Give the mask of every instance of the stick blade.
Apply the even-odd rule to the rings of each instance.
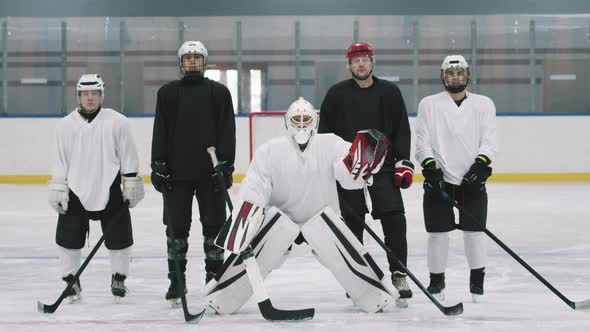
[[[191,324],[195,324],[199,322],[202,318],[205,312],[205,310],[204,308],[201,312],[195,315],[193,315],[187,312],[185,315],[185,319],[186,323]]]
[[[38,312],[47,314],[50,313],[54,313],[56,309],[49,305],[45,305],[39,301],[37,303],[37,308]]]
[[[261,313],[266,320],[273,321],[298,321],[311,320],[314,316],[315,312],[314,308],[295,310],[281,310],[274,307],[271,302],[269,298],[257,304],[258,305]]]
[[[573,309],[578,310],[589,310],[590,308],[590,300],[585,300],[587,301],[582,301],[574,302],[573,305]]]
[[[461,302],[453,306],[447,307],[444,308],[443,313],[448,316],[457,316],[462,314],[463,312],[463,305]]]

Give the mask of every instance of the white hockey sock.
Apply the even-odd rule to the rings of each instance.
[[[111,267],[112,274],[118,273],[127,276],[129,275],[130,256],[131,252],[131,247],[119,250],[109,250]]]
[[[74,275],[78,270],[81,264],[81,249],[69,249],[59,246],[59,254],[60,262],[62,269],[62,278],[70,274]]]
[[[428,233],[427,254],[427,262],[428,268],[430,273],[444,273],[447,267],[449,244],[449,232],[435,232],[431,233]]]
[[[468,265],[470,269],[476,269],[481,268],[486,266],[487,255],[485,243],[484,232],[463,231],[464,246],[465,254],[467,259]]]

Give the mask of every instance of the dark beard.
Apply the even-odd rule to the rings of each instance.
[[[185,71],[185,76],[192,77],[202,77],[204,76],[204,72],[202,71],[198,71],[198,70],[196,71]]]
[[[353,72],[351,71],[352,76],[356,79],[362,81],[367,80],[370,76],[371,78],[372,72],[374,70],[372,70],[365,75],[367,76],[361,77],[362,76],[358,76]]]

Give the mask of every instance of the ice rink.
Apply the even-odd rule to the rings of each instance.
[[[163,297],[167,288],[164,228],[161,221],[161,196],[146,184],[146,198],[132,212],[135,241],[130,275],[127,282],[130,293],[121,304],[112,304],[108,254],[103,246],[82,275],[83,303],[74,305],[65,303],[52,315],[37,313],[37,301],[52,304],[61,293],[65,285],[61,278],[55,242],[56,213],[47,204],[45,185],[0,185],[0,249],[1,274],[0,331],[268,331],[389,331],[590,331],[590,312],[573,311],[492,241],[488,241],[489,264],[486,270],[485,294],[479,303],[473,305],[468,288],[469,272],[463,252],[463,241],[458,231],[452,235],[447,276],[446,305],[464,302],[464,314],[450,318],[443,315],[415,285],[411,284],[414,296],[408,309],[397,309],[393,304],[385,308],[383,313],[368,314],[353,305],[331,275],[302,247],[295,249],[296,254],[266,279],[266,286],[275,306],[282,309],[316,307],[316,317],[312,320],[299,323],[275,323],[264,321],[252,299],[236,314],[229,316],[216,315],[209,309],[198,325],[188,325],[184,323],[181,309],[172,309]],[[489,183],[488,190],[490,200],[488,229],[509,246],[567,297],[574,301],[590,300],[590,183],[524,184]],[[422,193],[421,182],[404,191],[408,221],[409,268],[426,286],[428,282],[426,263],[426,238],[421,211]],[[205,305],[199,292],[204,283],[201,230],[195,203],[187,276],[189,292],[188,297],[190,312],[197,313]],[[365,242],[378,263],[386,270],[385,252],[365,233]],[[102,234],[96,221],[92,226],[83,259]],[[379,223],[370,221],[369,225],[381,234]]]

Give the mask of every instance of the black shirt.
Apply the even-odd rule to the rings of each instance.
[[[206,150],[210,146],[215,146],[218,159],[233,164],[235,157],[235,120],[230,92],[224,85],[206,78],[187,76],[182,79],[170,82],[161,87],[158,91],[152,143],[152,161],[166,161],[175,180],[196,180],[210,175],[213,171],[211,160]]]
[[[357,131],[365,129],[376,129],[388,136],[393,146],[387,156],[388,169],[392,169],[391,165],[397,161],[403,159],[409,160],[410,154],[411,133],[405,104],[399,88],[393,83],[373,76],[373,85],[367,88],[361,88],[353,78],[338,83],[331,87],[327,93],[321,105],[319,128],[319,133],[333,133],[350,142],[354,140]]]

